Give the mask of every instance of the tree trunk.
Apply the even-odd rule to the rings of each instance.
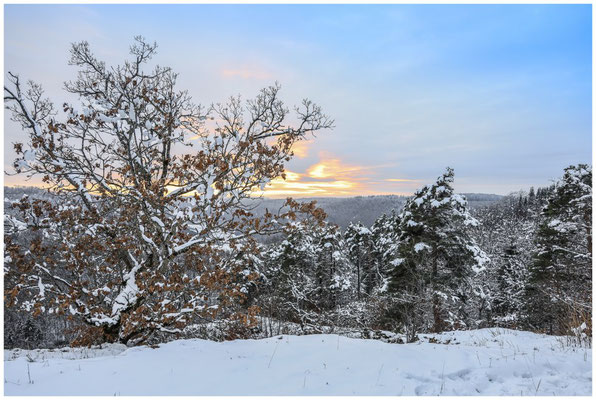
[[[357,271],[357,299],[360,300],[361,284],[360,272],[361,264],[360,255],[358,256]]]
[[[438,333],[443,330],[443,323],[441,309],[441,302],[439,297],[437,293],[437,287],[438,263],[436,255],[433,259],[433,267],[431,281],[432,279],[432,289],[433,293],[432,304],[432,310],[434,323],[433,324],[433,332]]]

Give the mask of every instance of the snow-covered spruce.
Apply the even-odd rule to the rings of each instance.
[[[399,232],[395,246],[393,265],[388,290],[391,295],[391,315],[407,333],[408,341],[414,340],[416,334],[419,330],[436,332],[469,326],[471,322],[467,307],[471,299],[473,275],[483,270],[489,259],[472,237],[470,227],[478,226],[479,222],[470,215],[465,198],[455,193],[453,188],[454,172],[450,167],[434,184],[428,185],[417,191],[404,207],[399,218]]]
[[[558,180],[541,214],[535,240],[536,246],[530,266],[524,309],[532,328],[554,333],[568,333],[579,326],[583,322],[589,323],[591,328],[592,300],[592,167],[584,164],[566,168],[563,177]]]

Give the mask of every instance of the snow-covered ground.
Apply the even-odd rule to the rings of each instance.
[[[591,395],[592,359],[591,349],[567,347],[556,337],[502,329],[484,329],[424,336],[418,344],[392,344],[374,340],[354,339],[336,335],[280,336],[267,339],[214,342],[196,339],[172,341],[155,349],[146,347],[128,348],[116,345],[99,349],[56,351],[5,351],[5,395],[354,395]]]

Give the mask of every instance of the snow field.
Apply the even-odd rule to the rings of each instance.
[[[118,345],[105,346],[96,352],[85,353],[86,358],[75,359],[76,350],[51,352],[66,355],[61,358],[43,357],[48,351],[5,351],[5,395],[307,395],[591,395],[591,349],[565,347],[557,337],[503,329],[482,329],[423,336],[421,342],[410,344],[390,344],[375,340],[356,339],[335,335],[281,336],[258,340],[239,340],[227,342],[215,342],[197,339],[172,341],[157,348],[139,347],[126,349]]]

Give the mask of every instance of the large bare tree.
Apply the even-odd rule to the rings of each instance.
[[[66,313],[88,325],[81,342],[102,340],[141,344],[154,332],[176,332],[200,316],[213,315],[227,304],[243,299],[246,284],[257,276],[250,260],[256,249],[255,236],[290,227],[299,211],[321,220],[324,214],[312,204],[299,204],[288,198],[286,209],[256,217],[251,211],[251,198],[275,177],[284,177],[284,163],[291,159],[293,144],[310,133],[332,126],[332,121],[313,103],[305,99],[292,116],[279,97],[279,85],[264,88],[254,100],[244,102],[237,98],[206,108],[194,104],[186,91],[176,90],[176,74],[170,68],[154,67],[149,73],[144,70],[157,48],[138,36],[130,49],[131,59],[113,68],[96,58],[86,41],[72,45],[70,63],[80,69],[75,80],[65,83],[66,91],[78,97],[78,105],[64,104],[58,110],[36,83],[23,84],[12,72],[4,89],[5,106],[21,126],[26,139],[13,145],[17,155],[14,166],[17,173],[41,176],[58,201],[24,199],[14,205],[20,212],[21,218],[8,217],[5,241],[7,258],[5,293],[7,303],[35,313]],[[27,235],[26,247],[17,235]]]

